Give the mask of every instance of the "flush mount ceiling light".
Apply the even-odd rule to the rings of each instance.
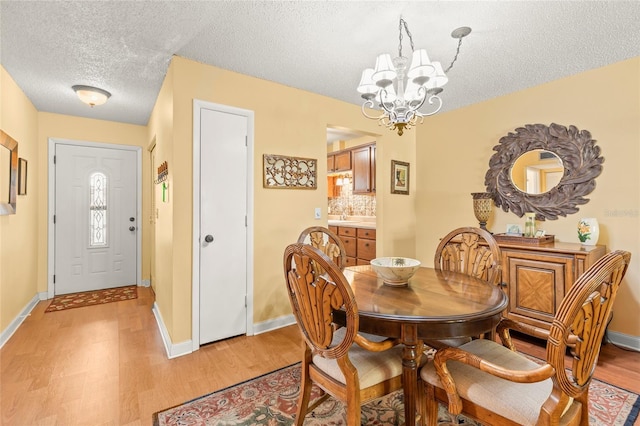
[[[397,130],[398,135],[402,135],[404,130],[423,122],[424,117],[436,114],[442,108],[442,101],[439,96],[448,80],[446,74],[457,60],[463,38],[471,32],[471,28],[467,27],[458,28],[451,33],[452,37],[458,39],[458,46],[454,59],[445,71],[438,61],[431,62],[425,49],[414,50],[414,43],[406,22],[400,17],[399,26],[399,39],[398,56],[392,60],[390,54],[382,54],[377,57],[375,69],[369,68],[364,70],[357,90],[365,100],[362,106],[362,112],[368,118],[378,120],[379,125],[383,125],[392,130]],[[408,37],[412,51],[412,57],[411,66],[406,73],[409,59],[402,55],[403,28]],[[379,116],[370,116],[364,109],[377,107],[383,110]],[[426,102],[435,108],[428,112],[424,112],[419,110]]]
[[[90,86],[80,85],[71,86],[81,101],[87,104],[92,107],[106,103],[111,94],[105,90]]]

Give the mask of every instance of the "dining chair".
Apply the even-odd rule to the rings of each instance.
[[[494,238],[488,231],[474,227],[462,227],[453,230],[443,237],[437,246],[434,261],[434,269],[439,270],[458,272],[484,280],[496,285],[501,282],[501,265],[502,257],[500,248]],[[424,342],[435,349],[450,346],[459,346],[470,341],[470,336],[438,340],[429,340]],[[495,337],[493,331],[487,333],[487,337],[492,339]]]
[[[506,425],[588,425],[589,400],[588,396],[589,386],[597,363],[602,341],[619,286],[627,270],[631,256],[629,252],[619,250],[605,255],[579,277],[563,299],[549,330],[539,328],[509,319],[503,318],[496,329],[503,344],[479,338],[457,348],[445,348],[437,351],[432,364],[421,368],[418,405],[423,425],[437,425],[438,400],[448,405],[448,411],[454,415],[464,413],[484,423]],[[509,334],[509,330],[516,330],[547,340],[546,358],[537,362],[516,351]],[[565,369],[565,355],[568,348],[572,354],[572,368]]]
[[[497,285],[501,280],[501,251],[496,241],[488,231],[474,227],[462,227],[449,232],[439,243],[436,249],[434,260],[434,269],[459,272],[485,280]]]
[[[297,241],[299,243],[309,244],[318,249],[329,257],[340,269],[344,269],[345,265],[346,250],[342,241],[336,234],[327,228],[320,226],[314,226],[304,229],[301,233]]]
[[[308,244],[295,243],[288,246],[284,253],[284,269],[287,291],[293,312],[303,337],[303,352],[301,370],[301,389],[295,421],[296,425],[302,425],[307,414],[315,408],[330,395],[346,404],[347,425],[359,426],[361,422],[361,404],[402,388],[402,348],[396,339],[384,339],[374,336],[372,341],[368,335],[358,333],[359,321],[357,304],[351,288],[339,267],[322,251]],[[326,392],[321,399],[310,404],[312,382]],[[344,311],[346,320],[344,328],[339,326],[333,321],[333,312],[340,309]],[[326,271],[319,275],[312,264],[319,264]]]

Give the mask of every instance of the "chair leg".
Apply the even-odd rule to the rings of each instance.
[[[425,392],[425,383],[421,379],[418,374],[417,394],[416,399],[416,407],[418,415],[417,422],[415,422],[421,426],[426,426],[426,415]]]
[[[302,426],[304,422],[305,417],[309,410],[309,405],[312,386],[312,382],[309,371],[309,365],[311,361],[311,353],[305,342],[303,342],[303,348],[304,352],[303,357],[303,361],[301,367],[301,377],[300,394],[298,402],[297,413],[295,421],[295,426]]]
[[[584,393],[575,399],[581,402],[581,413],[580,426],[589,426],[589,392],[588,388],[583,392]]]
[[[361,426],[361,413],[360,398],[351,398],[349,395],[347,398],[347,408],[346,406],[347,414],[347,426]]]
[[[304,371],[303,371],[301,379],[301,386],[297,409],[296,420],[295,422],[296,426],[302,426],[307,412],[310,398],[312,383],[309,377],[307,369],[306,375]]]
[[[438,402],[435,395],[435,388],[431,385],[423,381],[422,389],[423,388],[421,392],[423,397],[420,406],[422,406],[421,419],[421,426],[437,426],[438,420]]]

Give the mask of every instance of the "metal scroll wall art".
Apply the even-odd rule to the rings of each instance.
[[[537,220],[554,220],[561,216],[578,212],[578,206],[590,201],[584,197],[593,191],[596,185],[595,179],[602,171],[604,159],[601,155],[601,151],[589,131],[577,129],[574,125],[567,127],[553,123],[548,126],[541,124],[528,124],[501,138],[498,144],[492,149],[497,152],[491,157],[485,179],[486,187],[496,205],[506,212],[511,211],[521,218],[525,212],[535,212]],[[540,194],[530,194],[515,186],[512,175],[512,167],[518,158],[533,150],[543,150],[554,154],[562,161],[563,173],[559,181],[552,189]]]
[[[263,154],[263,188],[290,189],[317,189],[317,159],[290,157],[286,156]]]

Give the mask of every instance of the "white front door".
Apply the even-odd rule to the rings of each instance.
[[[122,149],[55,144],[55,196],[54,291],[56,295],[137,284],[137,233],[139,228],[137,214],[137,156],[135,151]]]
[[[248,125],[246,116],[204,108],[200,110],[200,234],[199,254],[199,275],[200,298],[199,309],[199,345],[246,333],[247,329],[247,191],[247,149],[246,142]]]

